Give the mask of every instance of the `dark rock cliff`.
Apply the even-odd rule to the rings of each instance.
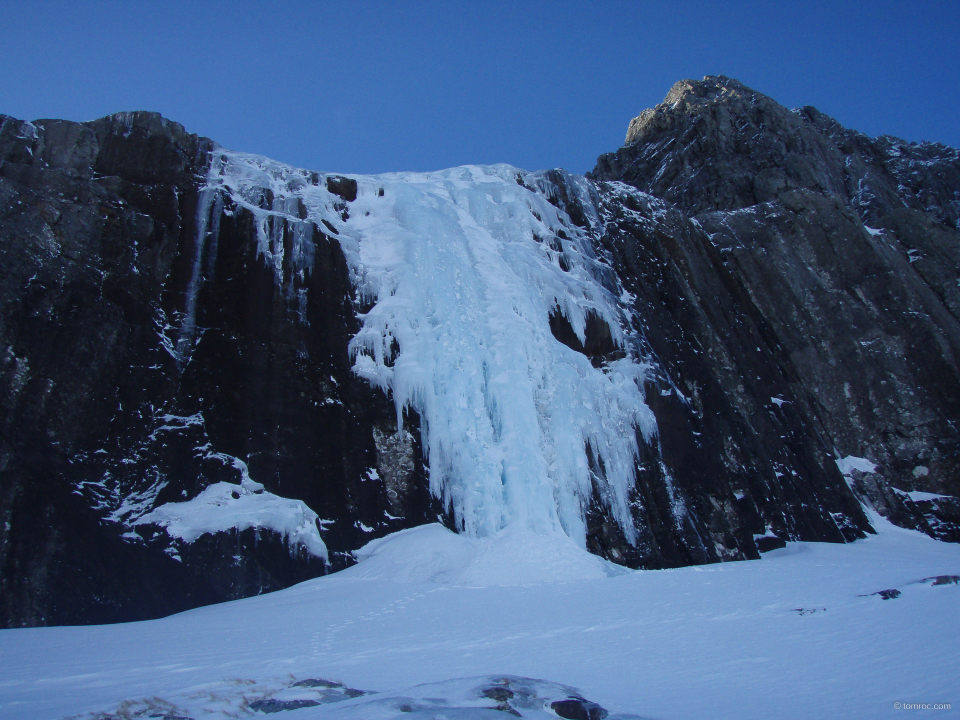
[[[907,143],[890,137],[872,139],[844,127],[810,107],[792,111],[729,78],[677,82],[663,103],[632,121],[624,148],[600,158],[592,175],[605,199],[608,238],[636,292],[641,316],[657,329],[647,335],[666,371],[702,411],[704,422],[716,423],[724,410],[734,414],[702,437],[731,436],[731,446],[706,452],[729,468],[752,468],[746,475],[763,479],[758,505],[778,497],[781,486],[793,493],[816,486],[838,500],[845,495],[834,458],[865,457],[877,465],[875,473],[849,472],[858,495],[897,523],[946,539],[960,541],[960,435],[960,327],[957,309],[960,290],[960,153],[943,145]],[[770,517],[775,533],[784,538],[795,532]],[[622,183],[650,194],[637,199]],[[728,430],[746,429],[744,441]],[[670,203],[661,210],[650,195]],[[664,432],[664,443],[677,436]]]
[[[90,123],[0,121],[0,626],[103,622],[154,617],[194,606],[274,590],[349,564],[351,550],[396,529],[449,518],[430,491],[418,433],[398,432],[392,401],[354,374],[347,347],[367,306],[354,289],[334,224],[312,222],[293,194],[282,200],[264,187],[249,208],[205,186],[217,146],[154,114],[124,113]],[[723,77],[677,83],[663,103],[632,121],[624,148],[599,158],[586,199],[562,170],[543,173],[538,181],[571,225],[587,233],[654,369],[646,394],[660,430],[653,445],[641,445],[633,512],[640,539],[629,544],[597,495],[586,510],[588,549],[631,567],[661,567],[749,558],[789,540],[851,541],[872,530],[861,502],[899,523],[945,540],[960,541],[960,322],[960,158],[952,148],[862,136],[809,108],[792,112],[737,82]],[[238,500],[254,492],[304,504],[318,515],[326,560],[271,528],[211,531],[187,543],[137,519],[161,504],[194,499],[219,482]],[[605,323],[590,315],[582,343],[562,314],[549,320],[556,339],[590,358],[596,368],[621,356]],[[356,180],[305,172],[298,180],[325,190],[344,222],[357,195]]]
[[[352,291],[340,246],[313,225],[308,230],[317,250],[312,267],[297,283],[308,289],[306,305],[293,312],[256,253],[251,215],[204,197],[201,190],[213,144],[152,113],[129,113],[85,124],[0,118],[0,488],[0,626],[119,621],[153,617],[202,604],[267,592],[345,565],[344,553],[366,542],[361,525],[383,532],[436,519],[438,510],[428,491],[416,436],[377,446],[377,437],[392,437],[396,421],[391,403],[352,374],[346,345],[357,327]],[[193,543],[178,543],[150,526],[133,532],[121,522],[137,509],[195,497],[213,482],[242,483],[246,464],[251,477],[282,497],[301,499],[323,519],[328,562],[309,555],[268,529],[206,534]],[[364,482],[371,468],[386,465],[392,487]],[[215,233],[218,244],[201,245],[196,238]],[[281,242],[293,240],[288,228],[280,228]],[[296,331],[302,322],[311,325],[310,334]]]

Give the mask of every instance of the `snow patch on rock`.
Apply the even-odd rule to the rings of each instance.
[[[954,500],[954,496],[933,493],[920,491],[909,491],[909,492],[893,488],[894,491],[903,498],[908,498],[913,502],[930,502],[944,500]]]
[[[849,455],[842,458],[837,458],[835,461],[840,472],[845,476],[850,476],[854,470],[866,473],[875,473],[877,466],[876,464],[867,459]]]
[[[188,501],[163,504],[139,518],[134,525],[154,524],[165,528],[170,536],[191,544],[203,535],[234,530],[241,531],[251,528],[270,530],[284,537],[289,544],[301,547],[313,556],[327,560],[327,549],[319,534],[317,514],[301,501],[283,498],[268,492],[251,492],[241,485],[221,482],[208,487],[196,497]]]

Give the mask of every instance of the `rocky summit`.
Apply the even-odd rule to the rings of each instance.
[[[482,538],[513,530],[565,537],[619,565],[649,569],[752,558],[792,540],[850,542],[872,532],[866,508],[944,541],[960,542],[960,153],[943,145],[867,137],[808,107],[792,110],[722,75],[675,84],[663,103],[632,120],[622,148],[601,157],[588,177],[495,166],[381,176],[345,176],[302,170],[227,150],[153,113],[123,113],[88,122],[0,120],[0,627],[139,620],[280,588],[354,563],[354,551],[388,533],[433,522]]]

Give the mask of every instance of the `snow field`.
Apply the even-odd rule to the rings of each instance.
[[[893,526],[874,515],[879,535],[848,545],[796,543],[752,561],[660,571],[637,571],[602,577],[604,567],[583,562],[579,571],[551,579],[550,572],[530,572],[531,583],[511,585],[510,556],[520,554],[530,537],[472,539],[427,525],[377,541],[355,568],[264,596],[194,610],[161,620],[123,625],[6,630],[0,633],[0,717],[43,720],[117,709],[123,701],[166,702],[196,718],[256,717],[251,702],[306,696],[294,683],[319,678],[377,694],[283,713],[281,718],[407,717],[389,697],[435,697],[459,708],[465,700],[459,677],[488,682],[505,675],[563,683],[612,712],[666,719],[864,718],[903,717],[893,703],[951,703],[952,709],[935,711],[934,717],[957,717],[960,668],[960,585],[918,582],[935,576],[960,575],[960,548]],[[531,548],[540,568],[563,567],[568,549]],[[484,558],[483,542],[502,542],[506,550]],[[874,592],[898,588],[900,596],[886,601]],[[441,710],[427,708],[420,717],[442,717]],[[442,683],[431,690],[414,688],[422,683]]]

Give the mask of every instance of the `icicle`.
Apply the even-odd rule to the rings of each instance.
[[[219,189],[209,186],[201,189],[198,199],[194,254],[190,279],[186,289],[185,307],[177,343],[177,355],[182,366],[188,363],[195,345],[197,298],[203,280],[204,252],[208,238],[211,234],[211,221],[213,233],[219,234],[219,222],[222,211],[222,198]],[[215,263],[216,241],[215,239],[207,259],[208,273],[212,275],[212,268]]]

